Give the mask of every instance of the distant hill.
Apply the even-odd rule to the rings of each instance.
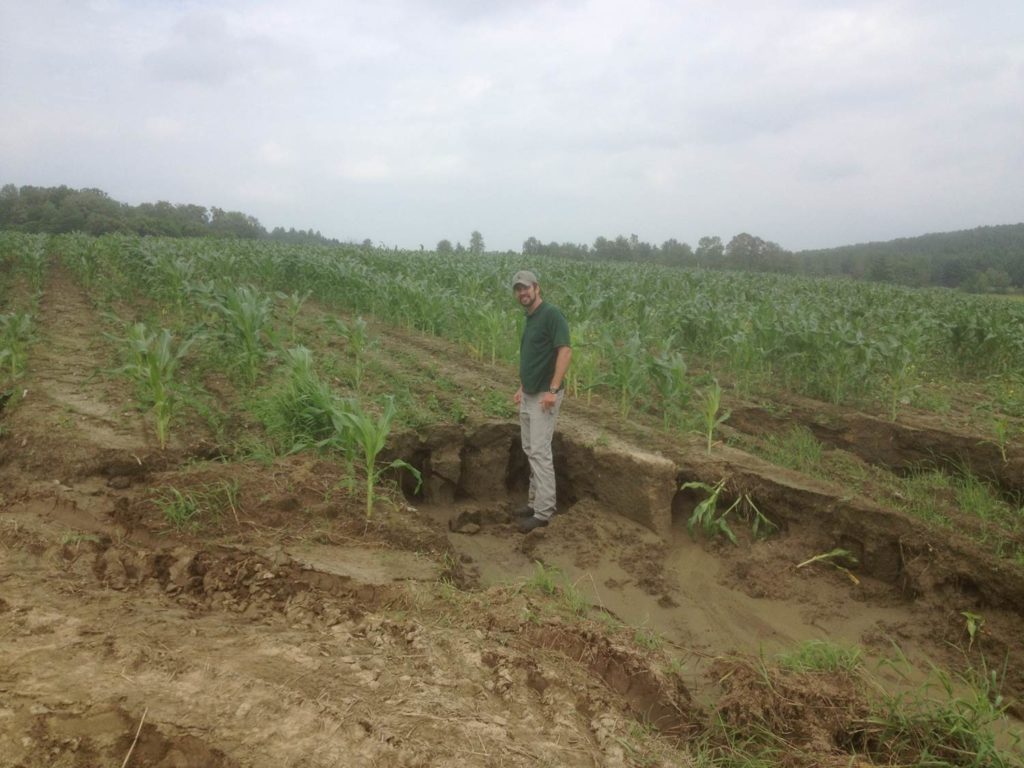
[[[811,275],[842,275],[858,279],[918,286],[942,286],[980,292],[1001,292],[1024,289],[1024,223],[1010,225],[986,226],[965,230],[825,249],[800,251],[793,254],[796,271]]]

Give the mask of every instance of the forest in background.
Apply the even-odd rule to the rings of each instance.
[[[793,252],[745,231],[724,242],[720,236],[701,236],[695,248],[672,237],[659,245],[643,241],[637,234],[596,238],[593,244],[544,242],[532,236],[523,243],[521,255],[620,262],[650,262],[676,266],[846,278],[919,287],[946,287],[977,293],[1015,293],[1024,291],[1024,224],[1018,223],[831,248]],[[95,235],[114,233],[179,237],[219,237],[270,240],[310,244],[339,244],[338,240],[325,237],[318,231],[278,227],[268,231],[253,215],[194,204],[145,203],[134,206],[116,201],[101,190],[6,185],[0,188],[0,230],[55,234],[79,232]],[[474,230],[468,248],[445,239],[437,243],[437,252],[484,252],[483,235]],[[373,242],[368,238],[360,244],[372,248]]]

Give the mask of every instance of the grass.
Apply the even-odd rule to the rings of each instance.
[[[61,537],[61,546],[73,545],[77,546],[82,543],[100,543],[100,537],[95,534],[90,534],[68,530]]]
[[[658,632],[645,627],[639,627],[634,630],[633,639],[634,643],[643,650],[651,652],[658,651],[662,649],[664,645],[664,640]]]
[[[1020,736],[1009,734],[1010,750],[997,745],[997,731],[1005,721],[1006,704],[1000,691],[1001,680],[996,671],[983,668],[955,677],[933,667],[931,679],[919,687],[899,694],[883,694],[875,704],[873,713],[855,734],[857,744],[876,761],[885,760],[884,764],[894,764],[944,767],[961,766],[999,768],[1024,765],[1019,752]]]
[[[1011,503],[1001,497],[991,485],[962,467],[957,473],[950,473],[935,469],[921,469],[900,480],[894,490],[899,508],[907,513],[944,528],[956,528],[997,554],[1021,562],[1024,558],[1024,554],[1015,542],[1024,527],[1024,508],[1019,503]],[[957,525],[957,512],[968,518],[976,520],[977,526]]]
[[[863,655],[859,648],[848,647],[823,640],[811,640],[803,643],[792,651],[779,655],[778,664],[782,668],[798,672],[854,672],[863,666]]]
[[[237,524],[238,521],[240,487],[237,480],[232,479],[194,487],[184,491],[168,486],[154,491],[153,503],[166,522],[178,532],[196,532],[206,524],[216,522],[227,512],[231,512]]]
[[[1006,704],[1001,693],[1002,673],[981,666],[954,677],[934,667],[925,682],[901,687],[899,693],[890,693],[865,667],[860,649],[814,639],[770,660],[726,659],[720,682],[726,689],[723,708],[713,712],[709,725],[689,746],[692,765],[721,768],[748,768],[752,766],[807,766],[824,764],[838,765],[926,766],[930,768],[1021,768],[1020,736],[1009,727]]]
[[[558,568],[554,566],[547,566],[539,561],[535,561],[535,572],[523,585],[524,589],[537,592],[547,597],[556,599],[558,607],[572,616],[583,617],[587,615],[591,607],[590,602],[574,583],[570,582],[565,574]]]
[[[158,492],[154,501],[157,508],[166,521],[177,531],[197,531],[201,526],[200,518],[203,513],[202,507],[196,495],[191,492],[183,492],[173,487],[168,487]]]
[[[764,457],[775,464],[812,475],[822,475],[822,465],[823,447],[807,426],[797,425],[782,433],[768,435],[761,452]]]

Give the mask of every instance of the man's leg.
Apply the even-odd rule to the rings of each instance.
[[[531,451],[531,411],[527,404],[528,395],[523,393],[519,408],[519,412],[521,429],[521,441],[523,451],[529,461]],[[535,509],[536,485],[532,459],[529,463],[530,469],[530,473],[527,505],[530,510]]]
[[[546,411],[541,408],[541,395],[523,395],[524,410],[528,413],[523,431],[529,431],[529,435],[524,437],[524,449],[529,460],[531,471],[531,499],[535,517],[548,521],[556,508],[556,482],[551,445],[563,394],[559,393],[555,405]]]

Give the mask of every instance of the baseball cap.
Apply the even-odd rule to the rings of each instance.
[[[532,271],[526,270],[520,270],[513,276],[512,285],[513,289],[519,285],[533,285],[538,284],[538,280],[536,276]]]

